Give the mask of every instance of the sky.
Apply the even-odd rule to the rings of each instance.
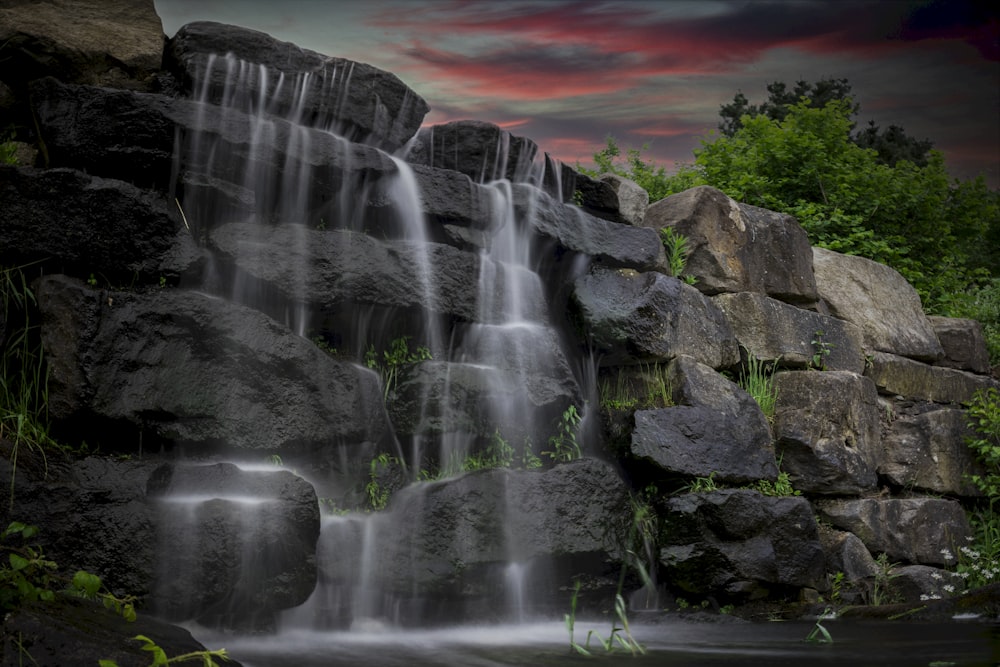
[[[672,172],[677,164],[693,161],[693,152],[719,123],[719,108],[741,90],[753,104],[763,102],[769,82],[847,78],[861,107],[857,124],[899,125],[917,139],[930,139],[943,153],[953,177],[970,178],[982,173],[991,187],[1000,187],[1000,11],[979,0],[285,0],[153,0],[168,37],[189,21],[209,20],[249,27],[323,54],[367,63],[394,73],[431,105],[425,126],[461,119],[486,120],[535,141],[541,149],[568,163],[589,165],[609,134],[624,148],[649,147],[643,155]]]

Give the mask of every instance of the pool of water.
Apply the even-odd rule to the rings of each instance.
[[[976,667],[1000,665],[1000,625],[974,622],[934,623],[902,623],[823,620],[834,642],[821,644],[804,641],[814,624],[809,622],[738,623],[700,623],[677,621],[632,627],[634,636],[646,648],[646,654],[635,656],[620,648],[609,655],[598,642],[591,640],[592,659],[570,652],[567,631],[562,623],[552,622],[512,625],[464,626],[435,630],[395,630],[351,632],[288,631],[265,637],[219,636],[194,627],[194,635],[209,648],[227,647],[232,657],[247,667],[324,667],[343,666],[415,667],[446,666],[465,667],[595,665],[607,666],[632,665],[734,666],[739,665],[796,666],[820,665],[897,667],[919,665],[926,667]],[[608,623],[577,621],[576,640],[583,644],[590,629],[606,637],[610,628]]]

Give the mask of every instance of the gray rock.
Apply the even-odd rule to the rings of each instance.
[[[820,530],[819,536],[826,556],[826,566],[828,571],[834,573],[843,573],[845,581],[849,584],[854,584],[876,576],[879,572],[879,566],[862,541],[854,533],[830,529]]]
[[[943,357],[943,350],[922,308],[918,294],[900,274],[891,268],[865,258],[845,255],[821,248],[813,248],[815,279],[820,296],[833,316],[853,323],[861,328],[866,350],[879,351],[922,360],[933,361]]]
[[[462,321],[478,321],[481,317],[499,323],[514,314],[511,310],[517,302],[518,317],[534,322],[545,321],[547,317],[546,300],[537,279],[520,282],[508,272],[524,272],[520,267],[494,262],[486,257],[442,244],[413,241],[382,241],[360,233],[344,231],[321,231],[298,225],[263,225],[247,223],[230,223],[212,231],[211,245],[218,255],[252,280],[263,284],[289,302],[308,304],[315,312],[331,315],[358,305],[410,308],[427,313],[446,315]],[[488,311],[480,305],[479,283],[490,285],[489,302],[498,306]]]
[[[902,488],[965,496],[979,496],[982,492],[967,479],[969,475],[986,473],[964,441],[973,434],[967,425],[968,417],[962,409],[931,410],[918,415],[902,415],[892,422],[882,439],[882,451],[878,471],[889,483]]]
[[[687,355],[713,368],[729,367],[738,361],[738,349],[732,331],[721,310],[698,290],[678,280],[656,272],[640,273],[626,269],[614,271],[595,268],[591,273],[577,280],[574,286],[573,301],[579,309],[585,329],[585,336],[601,355],[601,364],[613,365],[643,361],[665,361],[681,355]]]
[[[267,112],[279,116],[296,116],[308,121],[310,125],[331,130],[351,141],[362,142],[390,151],[400,148],[415,134],[429,108],[424,100],[392,74],[366,64],[325,56],[246,28],[209,22],[195,22],[183,26],[169,42],[164,57],[165,66],[177,73],[191,97],[208,90],[210,101],[218,105],[228,93],[227,104],[241,101],[248,106],[261,95],[267,99]],[[237,95],[233,96],[233,84],[242,67],[243,73],[237,84]]]
[[[666,501],[661,530],[662,547],[659,553],[659,560],[670,582],[684,590],[700,594],[710,591],[724,591],[733,596],[754,595],[775,587],[824,588],[824,557],[810,503],[800,497],[766,497],[754,491],[731,489],[702,493],[692,493],[674,497]]]
[[[646,190],[633,181],[611,173],[599,175],[599,180],[608,184],[612,187],[617,199],[620,222],[637,226],[641,226],[645,216],[646,209],[649,204],[649,196]]]
[[[725,313],[740,346],[758,360],[778,362],[783,368],[800,369],[814,366],[814,357],[818,355],[823,368],[830,370],[843,370],[861,374],[864,369],[861,329],[848,322],[792,306],[763,295],[749,292],[732,294],[719,294],[712,299]]]
[[[989,374],[991,370],[989,356],[981,324],[977,320],[931,316],[928,319],[944,350],[944,357],[935,363],[939,365],[982,374]]]
[[[864,374],[876,384],[880,393],[914,399],[944,403],[961,404],[969,401],[976,391],[993,387],[1000,387],[1000,383],[991,378],[955,369],[928,365],[912,359],[881,352],[877,352],[870,356],[870,363]]]
[[[526,220],[537,235],[555,241],[560,248],[589,256],[596,262],[608,267],[631,268],[642,271],[664,271],[666,266],[664,251],[658,235],[652,230],[624,225],[594,217],[574,206],[562,204],[535,187],[527,184],[516,184],[511,188],[515,214],[520,219]]]
[[[538,180],[533,167],[538,148],[534,141],[514,135],[491,123],[474,120],[462,120],[422,128],[408,148],[407,159],[410,163],[461,172],[477,183],[486,183],[506,178],[513,182],[529,182]]]
[[[955,565],[959,547],[966,545],[966,537],[972,536],[963,507],[956,501],[937,498],[914,498],[900,499],[878,498],[819,500],[815,505],[818,517],[843,530],[850,531],[860,538],[871,553],[886,553],[889,560],[917,564],[948,566]]]
[[[49,410],[53,418],[77,422],[80,437],[107,442],[114,439],[94,416],[119,425],[117,446],[135,451],[135,429],[141,429],[156,442],[184,443],[204,448],[213,447],[295,451],[337,443],[345,445],[380,441],[389,431],[376,374],[353,364],[332,359],[308,342],[259,312],[197,292],[169,289],[141,293],[99,291],[61,275],[42,278],[36,292],[43,317],[42,338],[49,365]]]
[[[910,565],[896,568],[891,571],[891,579],[889,584],[890,594],[896,601],[909,604],[949,598],[957,595],[956,591],[962,591],[965,587],[965,581],[957,573],[943,569],[922,565]]]
[[[809,371],[787,371],[774,375],[774,384],[777,395],[774,423],[776,446],[783,470],[788,472],[796,489],[817,494],[853,494],[874,489],[877,483],[876,468],[879,458],[880,426],[876,391],[872,382],[866,378],[846,371],[813,372]]]
[[[19,265],[41,260],[50,271],[70,273],[85,278],[92,274],[107,282],[131,284],[138,278],[141,283],[156,284],[161,274],[161,265],[174,248],[182,225],[178,215],[159,195],[116,180],[96,178],[70,169],[38,169],[30,167],[0,167],[0,197],[5,202],[0,214],[0,244],[9,260]]]
[[[733,484],[750,484],[762,479],[774,481],[778,474],[768,424],[756,402],[738,386],[707,367],[688,357],[679,357],[670,364],[668,371],[674,399],[679,405],[661,409],[637,411],[628,454],[639,461],[648,476],[651,465],[663,472],[700,477],[714,476],[715,481]]]
[[[157,577],[155,604],[159,614],[175,620],[194,619],[206,625],[236,628],[272,628],[277,611],[302,604],[313,591],[316,581],[315,547],[320,532],[317,495],[309,483],[287,470],[246,471],[229,462],[204,465],[163,465],[149,477],[147,494],[157,509]]]
[[[690,252],[684,273],[694,275],[698,280],[696,287],[710,295],[729,292],[759,292],[790,303],[809,305],[818,300],[813,274],[811,253],[807,235],[794,218],[744,204],[739,204],[714,187],[700,186],[662,199],[648,207],[643,225],[659,230],[669,226],[687,239]]]

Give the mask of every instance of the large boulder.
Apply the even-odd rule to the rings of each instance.
[[[634,412],[635,426],[627,453],[635,462],[636,474],[644,477],[669,476],[713,477],[716,481],[734,484],[751,484],[763,479],[774,482],[778,474],[768,423],[754,399],[736,385],[710,368],[683,355],[672,361],[667,371],[676,405],[672,407]]]
[[[750,355],[761,361],[778,362],[782,367],[797,369],[813,367],[862,373],[864,369],[864,356],[860,329],[848,322],[792,306],[764,295],[748,292],[720,294],[711,299],[724,311],[739,344]]]
[[[533,167],[538,148],[534,141],[514,135],[491,123],[474,120],[463,120],[421,128],[408,148],[406,159],[414,164],[456,171],[464,174],[478,184],[504,179],[514,182],[529,182],[537,179]]]
[[[929,321],[944,351],[944,357],[935,362],[939,365],[982,374],[989,374],[991,370],[989,356],[981,323],[971,319],[930,316]]]
[[[879,474],[896,487],[950,495],[979,496],[981,491],[967,479],[971,475],[983,475],[984,471],[965,442],[973,433],[967,425],[968,416],[964,410],[950,409],[928,410],[918,415],[902,415],[892,421],[882,439],[882,452],[878,469]]]
[[[731,489],[674,496],[664,503],[659,560],[672,586],[700,595],[712,590],[725,598],[743,600],[771,592],[785,592],[803,587],[824,588],[824,554],[819,539],[817,525],[808,501],[799,497],[769,497],[750,490]]]
[[[943,350],[927,317],[924,313],[916,290],[894,269],[862,257],[845,255],[821,248],[813,248],[813,262],[816,281],[820,296],[832,315],[853,323],[862,329],[866,351],[878,351],[933,362],[943,356]]]
[[[859,537],[871,553],[885,553],[890,560],[916,564],[951,566],[956,564],[960,546],[966,546],[966,537],[972,537],[965,511],[958,502],[949,499],[916,497],[903,499],[877,498],[843,499],[819,501],[814,504],[819,518],[843,530],[849,531]]]
[[[277,611],[302,604],[314,590],[316,579],[315,549],[320,529],[317,495],[309,483],[287,470],[244,470],[229,462],[204,465],[164,464],[150,475],[146,493],[157,508],[157,579],[154,603],[159,614],[174,620],[195,620],[208,625],[228,627],[272,628]]]
[[[429,108],[424,100],[392,74],[366,64],[330,57],[275,39],[264,33],[240,27],[209,22],[197,22],[184,25],[168,43],[163,64],[176,73],[190,96],[214,103],[249,107],[258,99],[267,99],[267,113],[308,120],[310,125],[330,130],[351,141],[367,143],[391,152],[400,148],[415,134]]]
[[[617,208],[620,214],[621,222],[641,227],[649,202],[649,195],[646,190],[633,181],[612,173],[608,173],[599,175],[599,180],[611,186],[617,200]]]
[[[49,413],[55,418],[77,424],[72,437],[107,443],[114,448],[134,451],[141,432],[156,442],[228,449],[297,450],[380,441],[389,431],[377,375],[356,365],[332,359],[309,342],[259,312],[195,291],[165,289],[146,292],[110,292],[94,289],[63,275],[41,278],[36,291],[43,318],[42,339],[49,366]]]
[[[161,266],[173,251],[183,226],[178,214],[161,196],[121,181],[98,178],[70,169],[43,170],[30,167],[0,167],[0,196],[4,203],[0,215],[0,258],[14,266],[40,261],[52,271],[70,273],[84,278],[94,275],[107,282],[132,284],[137,278],[147,284],[155,284],[163,273]]]
[[[596,268],[576,281],[572,298],[583,322],[584,335],[601,355],[601,364],[616,365],[646,361],[666,361],[681,355],[687,355],[713,368],[723,368],[734,364],[740,359],[735,337],[721,310],[698,290],[680,281],[657,272],[641,273],[625,269],[615,271]]]
[[[115,87],[146,87],[160,67],[164,43],[162,24],[152,0],[48,0],[44,2],[5,2],[0,8],[0,44],[4,44],[3,82],[24,100],[28,82],[46,76],[54,76],[65,81]],[[0,125],[6,126],[9,121],[3,118]]]
[[[876,469],[879,459],[880,426],[876,391],[872,382],[865,377],[846,371],[813,372],[809,371],[787,371],[774,375],[774,386],[777,394],[774,423],[776,446],[782,467],[789,474],[798,490],[819,494],[854,494],[874,489],[877,482]]]
[[[876,352],[869,357],[869,364],[864,374],[871,379],[882,394],[939,403],[961,404],[970,401],[976,391],[993,387],[1000,387],[1000,383],[988,377],[947,367],[933,366],[900,356],[882,352]]]
[[[813,277],[811,252],[807,235],[795,219],[790,216],[735,202],[719,190],[708,186],[699,186],[665,198],[649,206],[642,225],[659,230],[669,226],[686,238],[689,252],[684,273],[694,275],[698,280],[696,287],[710,295],[727,292],[759,292],[793,304],[812,305],[817,299],[816,284]]]

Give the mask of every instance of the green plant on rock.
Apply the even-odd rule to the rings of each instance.
[[[1000,494],[1000,391],[993,387],[976,391],[967,407],[968,425],[976,434],[966,439],[966,443],[984,469],[983,474],[972,475],[968,478],[986,497],[992,509]]]
[[[549,456],[552,461],[558,463],[564,463],[581,458],[582,452],[580,445],[577,440],[577,431],[582,418],[575,405],[570,405],[562,414],[558,427],[557,433],[549,438],[548,444],[551,449],[541,454]]]
[[[38,333],[38,326],[31,326],[29,312],[35,304],[35,297],[29,286],[22,267],[0,269],[0,321],[7,323],[8,335],[0,347],[0,439],[9,440],[11,470],[9,504],[13,507],[19,451],[24,447],[39,454],[47,472],[46,449],[60,447],[49,435],[48,404],[48,371]]]
[[[369,465],[369,480],[366,484],[365,492],[369,506],[372,511],[380,511],[385,509],[391,496],[391,491],[379,482],[380,472],[392,465],[398,465],[401,461],[396,457],[385,453],[381,453],[372,459]]]
[[[365,355],[365,365],[379,373],[382,379],[384,400],[388,400],[391,393],[395,391],[401,369],[406,366],[432,359],[431,351],[426,347],[418,346],[414,351],[410,351],[409,336],[402,336],[391,341],[389,349],[383,350],[381,356],[376,351],[374,345],[369,345]]]
[[[0,141],[0,165],[18,165],[19,161],[17,157],[17,145],[14,140],[14,134],[12,130],[9,130]]]
[[[899,563],[891,563],[887,554],[883,552],[879,554],[875,561],[877,569],[872,586],[866,597],[868,605],[877,606],[891,603],[896,601],[896,596],[891,593],[890,582],[899,575],[894,572]]]
[[[670,275],[683,280],[692,286],[698,280],[693,276],[684,274],[690,251],[687,237],[679,233],[672,227],[665,227],[660,230],[661,241],[665,248]]]
[[[774,374],[777,362],[768,365],[747,351],[747,364],[738,384],[754,399],[769,422],[773,421],[777,397],[777,393],[774,384]]]
[[[834,345],[824,340],[825,332],[821,330],[815,332],[814,337],[810,342],[813,348],[813,354],[810,360],[810,368],[821,371],[826,370],[826,358],[829,356]]]
[[[142,650],[150,652],[151,661],[148,667],[161,667],[167,665],[196,661],[200,661],[203,667],[220,667],[216,659],[220,659],[225,662],[230,661],[226,649],[194,651],[169,658],[164,649],[155,643],[155,641],[144,635],[138,635],[132,638],[137,641],[143,642]],[[98,667],[118,667],[117,663],[113,660],[101,659]]]
[[[831,609],[827,608],[816,621],[813,627],[806,637],[804,641],[812,643],[828,644],[833,643],[833,639],[831,633],[822,625],[822,621],[830,617]]]
[[[781,463],[782,459],[780,456],[777,462],[778,472],[777,480],[773,482],[764,479],[758,480],[758,482],[749,488],[757,491],[763,495],[779,497],[790,496],[798,496],[802,493],[795,489],[792,484],[789,474],[781,469]]]
[[[706,477],[696,477],[695,480],[681,487],[680,492],[685,493],[696,493],[716,491],[719,487],[714,479],[715,471],[713,471]]]

